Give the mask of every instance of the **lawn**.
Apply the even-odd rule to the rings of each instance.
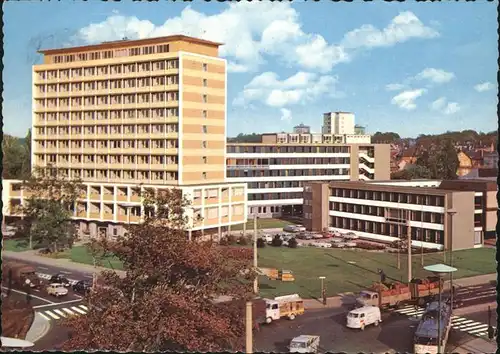
[[[7,251],[20,252],[26,251],[29,250],[29,243],[27,240],[21,239],[10,239],[6,240],[4,239],[2,240],[3,244],[3,250]]]
[[[270,297],[297,293],[306,298],[320,297],[321,291],[321,284],[318,276],[325,276],[327,296],[332,296],[345,292],[355,292],[380,280],[377,270],[382,268],[389,279],[407,281],[407,259],[406,255],[401,255],[401,269],[397,270],[397,256],[394,254],[353,250],[302,248],[292,249],[268,247],[259,250],[258,261],[260,267],[292,270],[296,282],[286,283],[270,280],[262,276],[259,280],[261,296]],[[484,274],[496,273],[495,256],[495,249],[487,248],[480,248],[454,252],[454,265],[458,270],[454,275],[455,279]],[[424,277],[431,274],[422,269],[420,255],[413,255],[413,277]],[[435,253],[424,256],[424,265],[443,263],[443,255]]]
[[[270,218],[268,219],[258,219],[257,221],[257,225],[258,229],[263,229],[282,228],[286,226],[286,225],[293,224],[293,222],[279,219],[274,219]],[[254,222],[255,221],[251,220],[246,223],[246,231],[250,231],[254,229]],[[239,224],[241,225],[236,225],[231,227],[231,230],[234,231],[243,230],[243,224]]]
[[[88,251],[86,246],[76,246],[71,249],[68,258],[73,262],[86,264],[93,265],[93,259],[91,255]],[[122,270],[123,266],[120,260],[115,257],[108,257],[103,259],[100,265],[98,263],[98,266],[115,269],[116,270]]]

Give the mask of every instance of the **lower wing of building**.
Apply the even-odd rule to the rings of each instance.
[[[83,182],[86,192],[84,198],[78,200],[74,211],[73,218],[81,233],[92,236],[100,231],[112,236],[123,235],[126,231],[126,225],[140,223],[144,217],[144,209],[141,199],[142,192],[148,188],[156,189],[175,188],[165,186],[149,185],[119,184],[88,182]],[[219,184],[194,185],[174,187],[181,189],[185,198],[189,201],[190,205],[185,210],[188,222],[187,229],[196,233],[211,233],[215,234],[247,221],[247,185],[243,183],[223,183]],[[22,180],[2,180],[2,186],[3,215],[7,217],[17,217],[16,206],[21,205],[28,196],[26,191],[22,188]]]

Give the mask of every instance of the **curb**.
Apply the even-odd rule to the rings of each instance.
[[[48,333],[51,328],[50,321],[49,321],[45,319],[37,312],[35,312],[35,316],[40,319],[43,320],[43,324],[44,324],[42,329],[34,338],[30,338],[30,341],[34,343],[41,339]],[[26,336],[26,340],[28,340],[28,338],[29,330],[28,333]]]

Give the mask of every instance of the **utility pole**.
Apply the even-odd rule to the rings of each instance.
[[[252,329],[253,331],[252,320],[252,302],[247,300],[246,305],[246,353],[253,353],[253,334]]]
[[[257,272],[258,267],[257,256],[257,237],[258,233],[257,228],[257,217],[258,216],[254,215],[254,228],[253,247],[253,251],[254,271]],[[258,296],[258,275],[256,274],[254,280],[254,288],[253,286],[255,296]]]
[[[408,283],[410,283],[412,279],[412,249],[411,228],[411,212],[409,209],[407,212],[407,238],[408,258]]]

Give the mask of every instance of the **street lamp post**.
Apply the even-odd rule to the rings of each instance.
[[[326,292],[324,281],[327,278],[324,276],[320,276],[319,278],[321,281],[321,295],[323,303],[323,305],[327,305]]]
[[[453,268],[453,236],[454,238],[453,231],[453,216],[457,213],[455,209],[448,209],[447,212],[450,218],[450,228],[448,234],[449,259],[449,266]],[[451,295],[450,300],[452,308],[453,310],[454,301],[453,280],[453,274],[454,273],[450,272],[450,285]],[[442,243],[445,244],[445,242]]]
[[[442,288],[443,278],[447,273],[451,273],[457,270],[457,269],[444,264],[437,264],[435,265],[424,266],[424,269],[431,272],[435,275],[439,277],[439,294],[438,317],[438,348],[437,353],[441,353],[442,337],[441,325],[442,311]]]

